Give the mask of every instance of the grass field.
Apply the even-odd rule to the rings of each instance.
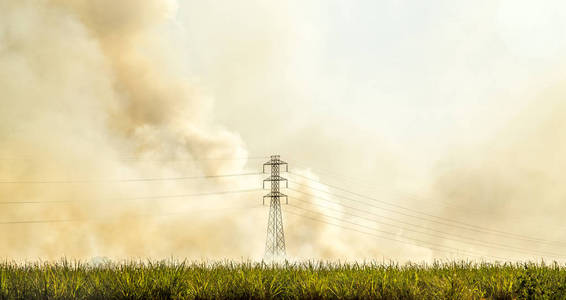
[[[311,263],[271,265],[258,263],[222,263],[210,264],[164,263],[129,263],[94,267],[86,264],[65,261],[52,264],[20,264],[6,263],[0,264],[0,299],[157,299],[248,298],[302,298],[311,299],[328,298],[351,299],[355,298],[376,299],[478,299],[482,298],[503,299],[529,298],[566,299],[566,269],[556,264],[504,264],[440,263],[425,265],[342,264]]]

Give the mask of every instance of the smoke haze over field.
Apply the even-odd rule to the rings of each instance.
[[[166,162],[206,157],[225,159],[247,157],[245,147],[238,135],[215,126],[210,120],[211,101],[189,80],[163,66],[164,57],[148,53],[167,50],[168,45],[162,41],[156,28],[167,22],[175,12],[175,3],[159,1],[121,1],[119,5],[112,1],[2,1],[2,48],[1,52],[3,105],[2,116],[2,158],[1,177],[13,181],[40,180],[97,180],[102,179],[186,176],[188,164],[179,166]],[[168,256],[179,250],[187,255],[199,248],[199,226],[190,230],[194,236],[181,236],[178,230],[190,227],[186,216],[173,216],[167,221],[136,217],[150,213],[159,215],[184,210],[189,212],[207,204],[187,205],[187,201],[172,200],[120,201],[111,199],[126,197],[180,194],[188,191],[205,191],[210,187],[179,182],[151,183],[109,183],[42,184],[3,184],[2,199],[8,201],[76,201],[72,203],[5,205],[2,210],[3,220],[53,220],[110,218],[109,222],[59,223],[36,225],[16,224],[2,225],[2,236],[11,242],[4,243],[0,250],[3,256],[20,258],[69,256],[86,257],[93,255],[123,256]],[[245,160],[201,160],[193,171],[209,175],[241,172]],[[246,181],[225,184],[219,181],[213,187],[237,188]],[[165,163],[138,163],[129,161],[123,157],[161,161]],[[218,237],[211,238],[211,243],[229,233],[219,231]],[[224,220],[227,226],[234,220]],[[212,230],[219,225],[207,225]],[[179,229],[171,232],[173,225]]]
[[[563,71],[566,27],[563,3],[551,1],[544,6],[523,1],[482,1],[478,4],[362,1],[355,4],[332,1],[269,3],[251,1],[217,2],[159,0],[137,1],[0,0],[0,202],[47,202],[51,203],[0,203],[0,257],[19,259],[108,256],[114,258],[262,258],[268,207],[260,208],[262,191],[200,197],[152,197],[253,189],[261,187],[260,175],[189,180],[119,181],[123,179],[166,178],[260,172],[264,160],[255,158],[279,152],[290,164],[290,198],[284,214],[288,253],[291,258],[427,260],[433,258],[462,258],[471,253],[517,259],[559,259],[564,246],[516,238],[518,234],[547,241],[566,241],[562,219],[566,194],[563,171],[566,165],[566,108]],[[362,198],[314,183],[301,175],[373,197]],[[378,200],[442,218],[414,217],[415,212],[401,211]],[[462,229],[448,219],[492,230]],[[295,214],[321,219],[316,212],[326,214],[326,223],[306,219]],[[423,228],[445,232],[439,235],[422,235]],[[341,228],[330,224],[339,219],[348,220]],[[452,249],[449,253],[435,250],[440,246]]]

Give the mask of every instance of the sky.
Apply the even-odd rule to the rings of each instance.
[[[261,188],[261,166],[267,156],[278,153],[289,165],[289,205],[283,205],[288,257],[294,259],[430,261],[434,259],[566,260],[562,254],[566,239],[561,221],[564,211],[563,169],[566,165],[566,106],[565,97],[566,5],[561,1],[337,1],[259,1],[85,0],[0,0],[0,158],[0,235],[10,242],[0,245],[0,257],[18,260],[107,257],[113,258],[262,259],[268,208],[260,205],[264,191],[241,192]]]
[[[187,1],[180,4],[176,20],[179,24],[178,30],[187,46],[187,64],[215,99],[215,111],[219,121],[242,135],[251,152],[266,153],[279,152],[319,166],[333,165],[336,171],[365,176],[383,171],[382,164],[412,162],[428,169],[456,148],[486,142],[521,112],[538,91],[561,80],[561,67],[566,46],[564,8],[561,1],[534,3],[530,1],[436,1],[424,3],[419,1],[291,1],[285,4],[254,2],[231,4],[212,2],[205,4]],[[309,151],[300,151],[296,144],[303,144],[309,142]],[[242,113],[252,116],[253,122],[241,118]]]

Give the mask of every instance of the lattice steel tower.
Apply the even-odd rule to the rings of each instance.
[[[269,177],[263,181],[263,188],[265,188],[265,182],[271,182],[271,192],[263,197],[263,204],[265,204],[265,198],[270,198],[270,207],[268,221],[265,254],[265,259],[276,259],[285,257],[285,241],[280,199],[285,196],[287,204],[288,202],[287,195],[280,193],[280,182],[284,180],[288,188],[288,180],[280,176],[280,166],[285,165],[285,171],[288,171],[288,164],[280,159],[280,155],[272,155],[269,161],[263,164],[263,173],[265,173],[266,166],[271,166],[271,173]]]

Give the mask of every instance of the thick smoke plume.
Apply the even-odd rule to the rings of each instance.
[[[244,172],[247,153],[244,144],[238,135],[217,126],[212,118],[212,99],[176,65],[182,59],[172,37],[162,35],[174,22],[176,2],[156,0],[146,1],[0,1],[0,89],[2,93],[2,109],[0,113],[0,198],[4,203],[0,212],[0,234],[5,242],[0,247],[0,256],[12,259],[55,259],[63,256],[84,259],[94,256],[119,258],[262,258],[265,235],[265,210],[257,210],[261,193],[235,194],[193,199],[151,197],[259,187],[258,178],[234,178],[210,181],[166,181],[120,182],[113,179],[176,177]],[[335,242],[331,236],[340,235],[339,230],[320,224],[311,226],[299,218],[289,218],[289,231],[290,255],[305,258],[330,258],[355,255],[346,245],[348,240]],[[244,209],[227,211],[235,207]]]
[[[168,25],[175,14],[175,1],[0,1],[0,89],[2,93],[2,107],[0,111],[0,176],[4,182],[0,187],[0,198],[5,202],[45,201],[54,203],[3,204],[0,214],[1,221],[54,221],[40,224],[1,224],[0,231],[3,241],[0,247],[0,256],[11,258],[55,258],[63,256],[85,258],[96,255],[115,257],[137,257],[198,256],[204,253],[219,257],[243,254],[234,239],[246,225],[229,218],[215,219],[217,212],[199,213],[220,208],[256,204],[257,197],[230,195],[232,206],[213,198],[199,199],[128,199],[133,197],[157,195],[171,195],[211,190],[236,189],[250,186],[250,181],[240,180],[190,183],[182,181],[117,183],[112,179],[206,175],[242,172],[247,152],[239,136],[215,125],[210,117],[211,99],[171,64],[168,54],[176,52],[160,34],[160,28]],[[258,239],[252,234],[246,235],[250,239]],[[211,157],[215,160],[199,160]]]

